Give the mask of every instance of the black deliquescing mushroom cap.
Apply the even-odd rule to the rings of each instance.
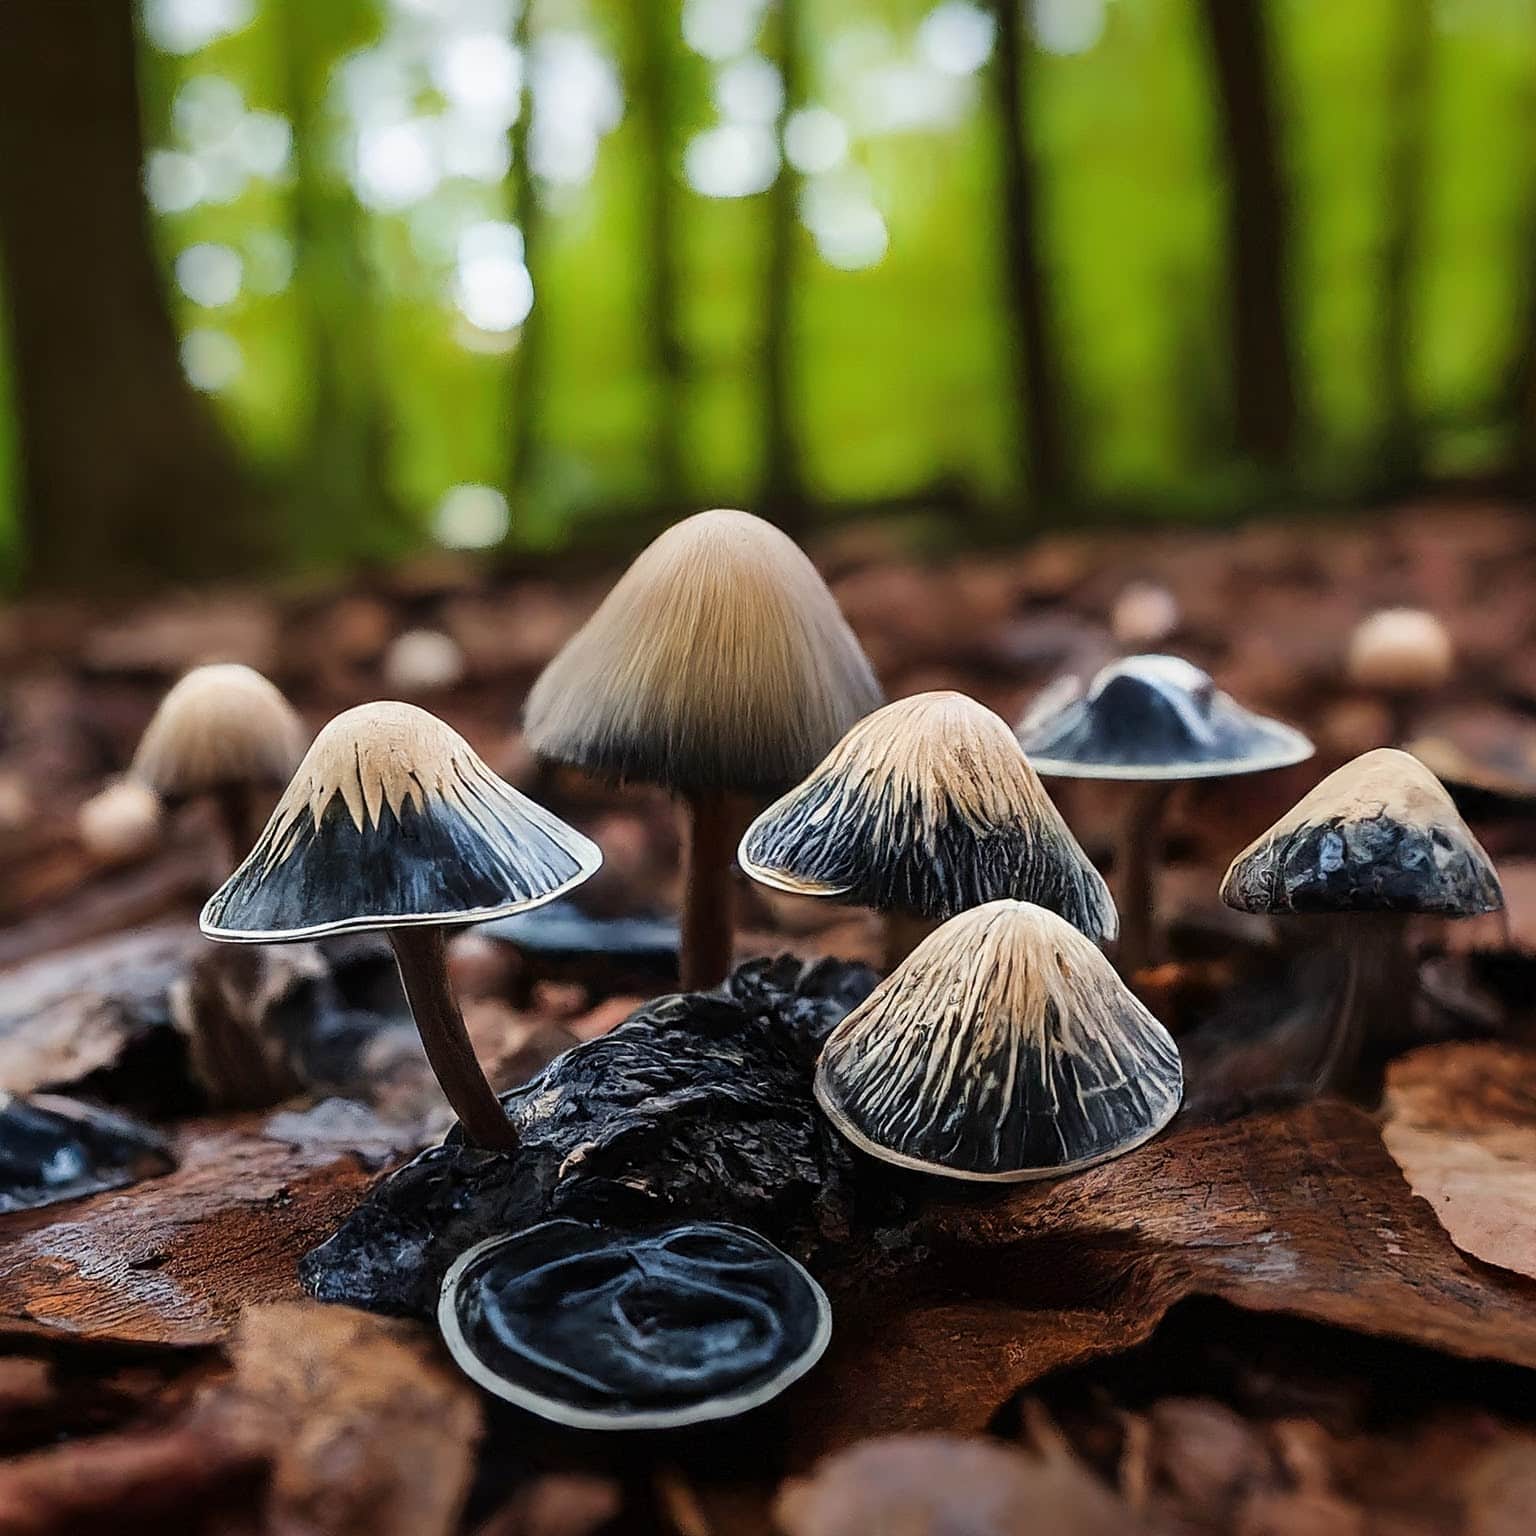
[[[176,1165],[170,1148],[159,1133],[111,1110],[53,1095],[21,1096],[0,1091],[0,1214],[43,1206],[125,1186],[170,1172]]]
[[[1360,756],[1328,776],[1231,863],[1220,891],[1225,904],[1242,911],[1287,914],[1387,911],[1458,917],[1490,912],[1503,907],[1503,893],[1493,865],[1439,781],[1413,755],[1383,747]]]
[[[1173,1039],[1120,980],[1094,943],[1058,916],[1028,902],[1000,901],[961,914],[930,935],[831,1035],[818,1062],[815,1095],[838,1130],[863,1151],[900,1166],[967,1180],[1009,1182],[1058,1176],[1127,1152],[1155,1135],[1175,1115],[1182,1092],[1182,1067]]]
[[[933,692],[897,701],[858,722],[807,779],[760,815],[742,839],[738,857],[745,873],[774,888],[932,919],[944,919],[990,901],[1011,896],[1047,907],[1099,942],[1115,937],[1118,920],[1109,890],[1060,816],[1004,720],[958,692]]]
[[[729,1224],[698,1222],[647,1232],[621,1232],[562,1218],[476,1245],[458,1259],[444,1278],[438,1313],[439,1327],[460,1369],[487,1391],[553,1422],[584,1429],[659,1429],[737,1416],[771,1400],[817,1363],[830,1338],[831,1312],[825,1293],[801,1266],[754,1232]]]
[[[804,776],[854,721],[881,704],[881,694],[868,660],[815,567],[799,548],[775,526],[742,511],[717,510],[697,514],[668,529],[639,555],[586,624],[550,663],[530,692],[525,711],[526,741],[540,756],[611,778],[655,783],[683,793],[776,791]]]
[[[211,938],[251,942],[305,939],[348,930],[478,921],[527,909],[581,883],[599,867],[602,854],[591,841],[498,778],[457,733],[427,711],[402,703],[374,703],[339,714],[321,731],[287,789],[255,848],[202,910],[201,928]]]
[[[1114,662],[1095,675],[1085,692],[1050,687],[1019,727],[1019,739],[1037,771],[1046,776],[1127,780],[1174,780],[1235,775],[1285,767],[1310,758],[1314,745],[1295,729],[1247,710],[1218,688],[1206,672],[1179,657],[1143,654]]]

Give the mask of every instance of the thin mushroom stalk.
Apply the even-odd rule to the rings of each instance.
[[[247,784],[227,783],[215,787],[210,793],[229,853],[230,868],[238,864],[259,839],[275,800],[273,795],[259,793],[255,786]]]
[[[734,854],[747,819],[735,797],[722,794],[693,794],[686,799],[687,823],[685,888],[681,927],[680,980],[683,991],[707,991],[725,981],[732,963],[735,902]]]
[[[1120,917],[1120,936],[1116,953],[1121,972],[1128,977],[1156,963],[1158,956],[1156,933],[1156,872],[1161,855],[1165,812],[1174,787],[1166,782],[1153,782],[1136,786],[1119,850],[1118,906]]]
[[[1402,914],[1390,912],[1355,913],[1348,925],[1340,925],[1333,941],[1344,954],[1344,987],[1341,1002],[1331,1021],[1323,1052],[1311,1077],[1314,1094],[1347,1093],[1355,1085],[1366,1043],[1389,1034],[1394,1017],[1410,1006],[1416,967],[1407,940],[1409,918]]]
[[[488,1149],[507,1152],[515,1150],[520,1140],[478,1061],[448,977],[444,931],[438,927],[401,927],[387,930],[403,986],[429,1062],[447,1100],[469,1140]]]

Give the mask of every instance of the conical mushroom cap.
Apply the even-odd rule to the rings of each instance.
[[[1155,1135],[1176,1113],[1183,1087],[1179,1052],[1165,1030],[1122,983],[1096,945],[1058,916],[1028,902],[998,901],[962,914],[931,934],[829,1037],[818,1064],[815,1094],[837,1129],[860,1149],[900,1166],[976,1181],[1017,1181],[1061,1175],[1128,1151]]]
[[[653,782],[681,792],[760,792],[779,789],[805,775],[853,722],[882,702],[870,665],[826,585],[804,553],[777,528],[744,512],[719,510],[698,514],[665,531],[633,562],[589,621],[548,665],[529,695],[525,713],[526,740],[539,755],[615,778]]]
[[[1306,737],[1288,726],[1245,709],[1216,686],[1208,674],[1180,657],[1142,654],[1103,667],[1084,692],[1049,687],[1019,727],[1019,739],[1039,774],[1051,777],[1154,781],[1229,776],[1289,766],[1310,757],[1315,749]]]
[[[306,734],[298,716],[281,692],[257,671],[237,663],[202,666],[187,673],[166,693],[139,742],[130,775],[170,802],[235,785],[271,785],[274,789],[286,783],[303,754]]]
[[[740,865],[753,878],[780,889],[938,920],[1006,896],[1031,901],[1058,913],[1094,940],[1114,938],[1118,921],[1108,889],[1053,805],[1006,722],[984,706],[956,692],[933,692],[894,702],[857,722],[808,778],[769,808],[749,828],[740,847]]]
[[[1397,749],[1384,748],[1365,753],[1328,776],[1231,863],[1220,890],[1224,903],[1239,910],[1270,913],[1326,913],[1374,910],[1465,916],[1502,908],[1503,892],[1490,860],[1438,780],[1415,757]]]
[[[498,778],[459,735],[434,715],[406,703],[367,704],[338,715],[322,730],[300,765],[252,853],[204,907],[200,927],[209,937],[242,942],[311,938],[338,931],[478,921],[535,906],[586,880],[602,863],[597,845]]]

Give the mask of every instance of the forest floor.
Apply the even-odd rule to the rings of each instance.
[[[595,918],[670,915],[677,901],[678,823],[664,794],[601,786],[532,761],[516,723],[527,686],[603,595],[615,572],[531,579],[437,558],[348,586],[173,596],[112,611],[39,601],[0,614],[0,1092],[73,1094],[156,1122],[170,1139],[175,1171],[71,1201],[0,1215],[0,1533],[134,1532],[576,1536],[603,1531],[810,1536],[877,1531],[880,1497],[936,1508],[901,1532],[1034,1529],[1344,1536],[1513,1536],[1536,1527],[1536,519],[1517,508],[1436,504],[1353,521],[1049,538],[1015,554],[917,560],[877,525],[841,531],[813,550],[891,696],[955,687],[1016,721],[1043,684],[1134,650],[1169,650],[1205,667],[1243,703],[1306,729],[1319,755],[1291,770],[1182,786],[1171,804],[1158,886],[1166,959],[1134,983],[1179,1039],[1189,1071],[1185,1113],[1149,1146],[1072,1180],[929,1202],[909,1226],[825,1267],[837,1328],[822,1365],[746,1424],[665,1436],[561,1432],[484,1397],[454,1370],[430,1328],[306,1300],[294,1268],[382,1174],[442,1133],[445,1111],[406,1026],[347,1059],[357,1092],[299,1062],[299,1091],[282,1102],[212,1103],[176,1028],[177,994],[205,957],[194,913],[228,865],[211,817],[194,804],[113,861],[81,841],[78,808],[126,766],[157,699],[183,669],[206,660],[244,661],[274,678],[313,726],[372,697],[411,697],[462,730],[496,770],[600,841],[607,863],[579,900]],[[1531,788],[1459,797],[1503,877],[1508,917],[1423,925],[1394,1038],[1376,1041],[1354,1101],[1275,1092],[1334,998],[1326,933],[1227,913],[1215,894],[1227,862],[1330,768],[1394,737],[1393,710],[1346,680],[1347,637],[1365,613],[1397,604],[1434,610],[1457,647],[1454,682],[1415,703],[1409,732],[1491,756]],[[665,944],[576,958],[470,934],[454,941],[452,967],[478,1051],[502,1089],[671,986]],[[738,954],[880,960],[882,931],[873,915],[742,884]],[[273,1035],[328,1008],[387,1010],[388,969],[363,952],[331,959],[329,1003],[303,960],[273,959],[252,1009]],[[1129,799],[1113,785],[1048,784],[1087,850],[1108,868]],[[988,1438],[997,1458],[937,1444],[825,1459],[871,1437],[934,1430]],[[427,651],[394,642],[419,629],[450,637]]]

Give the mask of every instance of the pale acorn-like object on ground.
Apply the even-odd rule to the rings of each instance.
[[[335,717],[317,737],[250,855],[205,906],[200,927],[209,938],[239,942],[277,942],[313,939],[346,931],[381,930],[388,934],[429,1060],[469,1139],[507,1149],[516,1138],[475,1057],[448,982],[444,934],[447,928],[522,911],[553,899],[589,878],[602,862],[593,842],[498,778],[458,733],[424,710],[402,703],[375,703]]]
[[[806,555],[778,528],[743,511],[717,510],[697,514],[668,529],[637,557],[585,625],[551,661],[530,692],[525,711],[526,742],[543,758],[583,768],[602,777],[661,785],[683,798],[689,813],[681,961],[685,989],[717,985],[729,970],[732,940],[731,860],[748,815],[739,813],[738,797],[776,794],[808,773],[852,723],[882,702],[871,667],[826,585]]]
[[[1183,1089],[1180,1056],[1169,1034],[1124,985],[1093,942],[1055,914],[1028,903],[1004,899],[966,912],[943,925],[832,1032],[820,1056],[815,1081],[816,1097],[838,1131],[866,1153],[906,1168],[972,1181],[1015,1182],[1064,1175],[1130,1151],[1155,1135],[1176,1113]]]
[[[1055,911],[1096,942],[1114,937],[1118,923],[1109,890],[1056,810],[1008,725],[992,711],[958,692],[932,692],[893,702],[855,724],[809,777],[759,815],[742,839],[738,860],[745,872],[763,884],[792,893],[828,898],[893,914],[891,963],[905,958],[900,919],[940,921],[1002,897],[1030,901]]]

